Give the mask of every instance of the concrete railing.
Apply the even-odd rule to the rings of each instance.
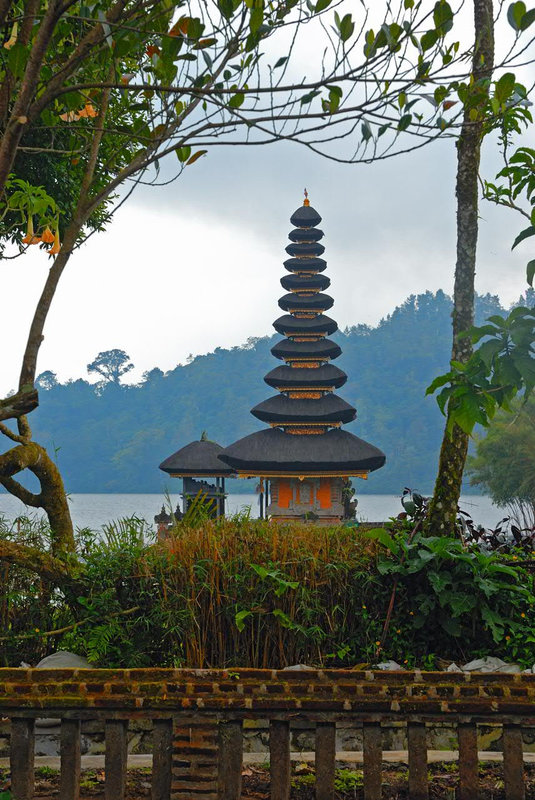
[[[349,721],[362,727],[364,797],[368,800],[381,798],[383,742],[382,727],[400,721],[407,729],[410,800],[428,799],[427,730],[438,722],[456,725],[458,744],[458,800],[474,800],[478,792],[478,725],[503,725],[503,772],[506,800],[524,800],[522,728],[535,728],[535,675],[323,670],[237,670],[132,669],[126,670],[64,669],[60,670],[0,669],[0,717],[11,719],[10,762],[13,800],[31,800],[34,789],[34,731],[36,718],[51,717],[61,718],[60,800],[78,800],[81,767],[80,740],[81,725],[87,720],[99,720],[105,730],[105,800],[122,800],[125,796],[127,761],[127,732],[129,720],[153,720],[152,800],[240,800],[244,720],[269,720],[269,754],[272,800],[288,800],[290,792],[290,733],[292,724],[306,722],[315,725],[316,800],[330,800],[334,797],[336,725]]]

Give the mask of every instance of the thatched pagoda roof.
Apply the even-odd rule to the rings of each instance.
[[[223,451],[223,447],[215,442],[204,440],[191,442],[177,451],[162,462],[159,468],[165,472],[176,477],[211,476],[215,477],[232,475],[234,472],[227,464],[220,460],[219,456]]]

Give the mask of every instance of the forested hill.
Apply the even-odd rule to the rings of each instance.
[[[277,364],[269,352],[277,336],[249,340],[248,344],[228,350],[219,348],[165,374],[157,368],[146,374],[142,383],[133,387],[110,382],[98,389],[82,379],[58,385],[49,380],[47,390],[41,389],[41,406],[31,415],[35,438],[56,454],[69,492],[159,492],[166,486],[176,491],[176,483],[157,469],[163,458],[207,431],[208,437],[225,445],[263,426],[249,414],[250,408],[273,392],[263,381],[263,375]],[[429,493],[432,488],[444,421],[433,398],[425,396],[425,390],[433,377],[447,370],[451,343],[451,300],[443,293],[427,293],[410,298],[375,328],[359,325],[335,335],[344,352],[336,363],[348,373],[349,381],[338,393],[357,408],[358,418],[347,429],[385,450],[388,465],[357,486],[360,492],[397,493],[405,486]],[[488,295],[477,299],[477,323],[494,313],[502,313],[498,298]],[[243,484],[238,483],[234,490],[243,490]]]

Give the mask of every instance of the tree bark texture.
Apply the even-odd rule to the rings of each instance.
[[[29,413],[38,406],[38,391],[31,385],[24,385],[17,393],[7,398],[0,400],[0,421],[10,419],[18,418]]]
[[[41,445],[30,441],[15,446],[0,456],[0,483],[11,493],[29,505],[43,508],[47,515],[52,533],[52,556],[75,551],[73,527],[62,478],[58,468]],[[13,476],[28,468],[38,478],[41,488],[40,494],[35,495],[20,485]]]
[[[469,329],[474,323],[474,287],[478,230],[478,182],[481,144],[484,133],[484,116],[494,64],[494,21],[492,0],[474,0],[474,18],[475,40],[472,67],[473,84],[471,90],[472,102],[465,105],[463,124],[457,146],[457,172],[456,187],[457,209],[457,253],[454,288],[454,304],[452,318],[453,335],[452,360],[465,362],[471,357],[472,349],[470,338],[459,339],[459,334]],[[436,534],[453,532],[461,489],[469,438],[458,426],[454,426],[451,437],[446,424],[440,453],[437,477],[428,517],[428,529]]]

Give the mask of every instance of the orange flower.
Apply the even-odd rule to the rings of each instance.
[[[48,225],[41,236],[41,241],[48,244],[54,242],[54,235],[50,229]]]
[[[67,122],[71,122],[76,121],[79,119],[79,115],[77,112],[73,111],[69,111],[59,115],[62,120]]]
[[[15,22],[13,26],[10,38],[4,43],[3,47],[8,50],[12,48],[16,44],[17,40],[18,22]]]
[[[35,235],[33,227],[33,217],[30,215],[28,218],[27,231],[26,236],[21,240],[25,244],[31,245],[39,243],[41,241],[41,237]]]
[[[80,118],[85,118],[89,117],[93,118],[99,115],[98,113],[90,102],[87,102],[84,108],[77,113]]]
[[[59,253],[61,248],[61,244],[59,234],[59,228],[57,228],[56,231],[52,248],[48,251],[50,255],[55,255]]]

